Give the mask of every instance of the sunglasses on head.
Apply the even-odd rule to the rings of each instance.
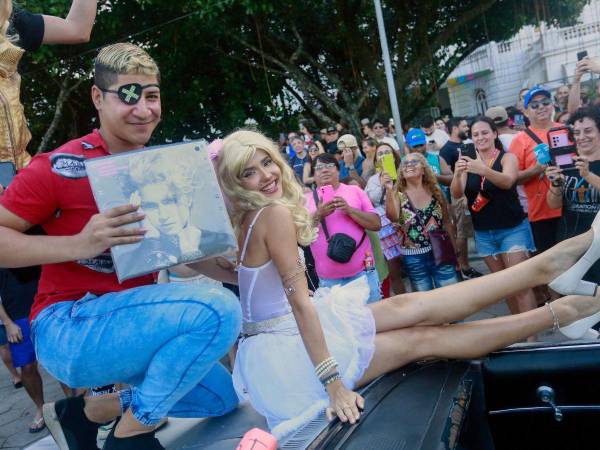
[[[529,105],[533,110],[537,109],[541,106],[548,106],[552,104],[552,102],[550,99],[546,98],[542,100],[535,100],[530,102]]]

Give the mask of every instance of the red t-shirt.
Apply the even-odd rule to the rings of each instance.
[[[534,222],[542,220],[561,217],[562,208],[550,208],[547,203],[546,198],[550,183],[546,177],[534,176],[527,181],[523,185],[528,201],[528,217],[530,222]],[[520,171],[527,169],[535,165],[537,161],[535,154],[533,150],[538,144],[525,132],[521,130],[513,139],[510,146],[509,151],[517,156]],[[530,127],[530,130],[544,143],[548,144],[547,131]],[[554,123],[553,128],[562,124]]]
[[[49,236],[68,236],[78,234],[93,215],[99,213],[97,208],[86,173],[84,160],[109,155],[107,147],[98,131],[94,130],[91,134],[69,142],[51,152],[35,156],[27,167],[19,172],[0,199],[0,205],[31,224],[39,224]],[[127,289],[153,283],[153,275],[148,275],[128,280],[120,284],[117,279],[112,259],[108,250],[95,258],[70,262],[43,265],[38,290],[30,315],[31,321],[46,307],[57,302],[77,300],[89,292],[98,295]]]

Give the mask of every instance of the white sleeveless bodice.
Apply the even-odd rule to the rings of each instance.
[[[284,290],[280,275],[272,260],[258,267],[247,267],[243,265],[248,243],[253,227],[264,208],[259,210],[253,219],[248,229],[240,256],[238,267],[238,281],[242,313],[244,322],[257,322],[289,314],[291,309]]]

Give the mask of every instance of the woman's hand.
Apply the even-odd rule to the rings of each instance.
[[[333,203],[335,204],[335,208],[347,214],[350,214],[352,208],[350,206],[343,197],[336,196],[335,198],[334,196]]]
[[[562,171],[563,170],[558,167],[554,166],[548,166],[545,170],[545,174],[551,183],[554,184],[563,179],[564,175],[563,176]]]
[[[336,205],[334,200],[331,201],[326,203],[319,203],[317,210],[318,219],[320,220],[328,216],[334,212],[336,208]]]
[[[476,174],[483,177],[488,169],[488,167],[481,158],[478,152],[476,152],[477,158],[473,159],[467,156],[462,156],[462,158],[466,160],[466,172]]]
[[[347,389],[340,380],[338,380],[330,384],[327,388],[330,404],[326,411],[327,420],[332,420],[336,415],[340,420],[342,422],[349,422],[353,424],[360,419],[360,410],[364,409],[364,398],[357,393]]]
[[[575,166],[579,171],[580,176],[585,179],[589,174],[589,159],[583,156],[576,156],[572,158],[575,162]]]
[[[381,179],[381,183],[387,191],[391,191],[393,188],[394,183],[391,177],[387,172],[383,171],[382,171],[380,175]]]
[[[457,175],[461,175],[467,171],[468,165],[467,157],[465,156],[460,156],[456,163],[455,164],[454,174]]]

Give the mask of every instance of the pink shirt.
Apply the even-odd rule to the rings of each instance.
[[[315,262],[316,271],[319,277],[336,279],[354,276],[365,269],[364,262],[367,251],[373,256],[373,251],[367,235],[361,245],[355,252],[351,260],[346,263],[339,263],[330,259],[327,255],[327,242],[320,223],[318,237],[310,246]],[[342,232],[353,238],[358,245],[365,230],[350,217],[340,210],[336,210],[324,219],[330,236]],[[344,198],[349,206],[364,212],[377,213],[365,192],[357,186],[340,184],[334,195]],[[317,212],[312,191],[305,194],[307,208],[311,214]]]

